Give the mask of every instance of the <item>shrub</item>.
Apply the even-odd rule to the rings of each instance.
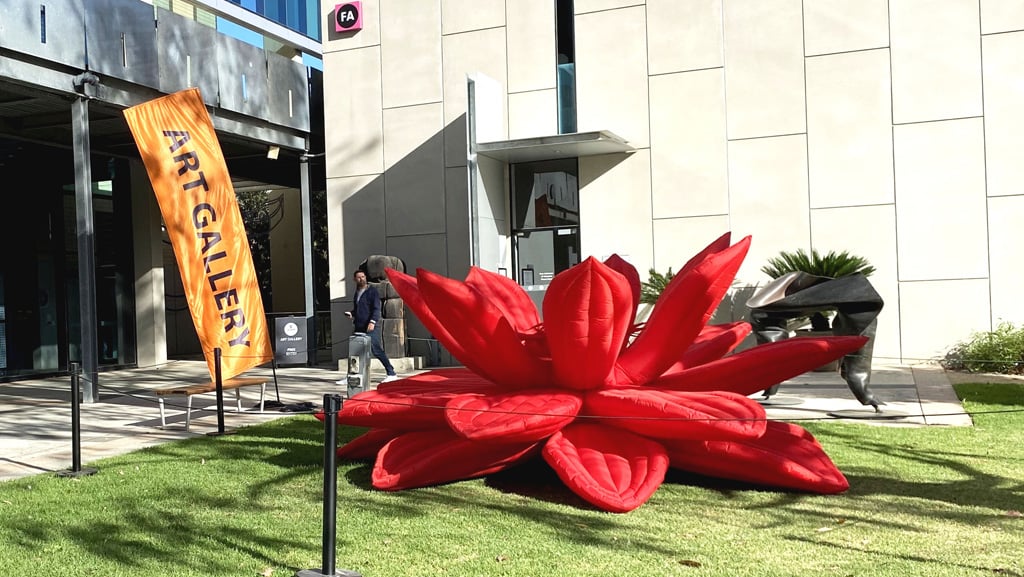
[[[649,280],[641,283],[641,295],[640,302],[646,304],[654,304],[674,276],[670,266],[666,274],[662,275],[653,268],[649,269]]]
[[[972,372],[984,372],[1010,374],[1024,374],[1024,327],[1017,328],[1011,323],[1001,323],[994,331],[974,333],[969,339],[956,345],[945,357],[941,363],[944,368]]]
[[[818,276],[836,278],[853,274],[860,273],[867,277],[874,273],[875,269],[865,258],[851,254],[846,251],[839,253],[831,251],[823,256],[814,248],[809,254],[801,248],[794,252],[782,251],[775,257],[768,260],[768,264],[761,268],[761,272],[774,279],[790,272],[800,271]]]

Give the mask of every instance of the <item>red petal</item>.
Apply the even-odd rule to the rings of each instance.
[[[536,441],[543,439],[572,422],[582,405],[582,399],[579,395],[557,390],[532,389],[526,392],[484,396],[461,396],[449,401],[446,410],[446,417],[451,428],[464,437],[474,440],[499,440],[507,442]]]
[[[733,323],[718,325],[709,325],[704,328],[692,344],[686,351],[682,359],[678,361],[663,374],[667,375],[680,372],[685,368],[701,365],[721,358],[741,343],[751,331],[751,325],[743,320]]]
[[[552,436],[543,448],[543,456],[565,484],[575,493],[593,505],[610,512],[629,512],[647,501],[663,482],[669,461],[664,448],[659,443],[631,433],[594,424],[573,424]]]
[[[473,266],[466,278],[465,283],[476,290],[490,302],[497,307],[515,330],[519,332],[525,332],[535,328],[541,323],[536,306],[525,291],[513,280],[503,275],[498,274]]]
[[[589,392],[586,397],[584,414],[602,416],[601,422],[609,426],[626,429],[645,436],[663,439],[709,439],[720,440],[756,438],[764,433],[766,416],[764,408],[754,400],[742,395],[720,391],[692,393],[644,388],[622,388]]]
[[[465,358],[459,358],[476,372],[494,382],[510,387],[527,387],[550,382],[549,367],[527,351],[517,333],[499,309],[480,293],[465,283],[444,277],[423,269],[417,269],[417,276],[420,292],[432,312],[452,336],[457,338],[465,353]]]
[[[723,251],[731,245],[731,232],[726,232],[716,239],[695,255],[677,272],[675,276],[684,275],[701,263],[705,259],[709,256]]]
[[[860,336],[797,338],[759,345],[715,361],[660,378],[651,385],[659,388],[690,391],[724,390],[749,395],[806,372],[859,349],[865,344],[867,338]]]
[[[629,284],[625,277],[591,257],[583,262],[557,275],[550,284],[543,302],[544,322],[556,378],[561,386],[578,389],[596,388],[609,382],[612,367],[626,337],[635,311],[632,307]]]
[[[731,479],[760,485],[829,494],[842,492],[848,489],[849,483],[810,433],[793,423],[769,422],[765,433],[761,438],[742,441],[671,441],[665,443],[673,467],[709,476]]]
[[[629,318],[631,323],[635,318],[635,313],[638,308],[640,303],[641,283],[640,275],[634,266],[622,258],[617,254],[613,254],[603,262],[605,265],[626,277],[631,290],[633,317]]]
[[[405,303],[424,326],[445,348],[449,353],[467,367],[475,372],[479,372],[460,343],[442,324],[433,313],[421,294],[416,278],[393,269],[387,268],[387,277]]]
[[[750,240],[749,236],[724,251],[709,256],[690,270],[674,276],[656,304],[644,328],[618,361],[617,381],[621,383],[641,384],[649,382],[661,374],[679,359],[705,325],[727,291],[749,248]]]
[[[480,443],[461,438],[448,430],[408,432],[394,439],[380,450],[372,474],[372,483],[375,488],[392,491],[425,486],[478,477],[493,473],[516,464],[535,455],[538,443],[514,443],[508,444]]]
[[[444,414],[444,406],[454,397],[466,394],[484,394],[496,392],[497,386],[462,369],[460,373],[433,371],[389,383],[383,383],[376,389],[360,393],[344,402],[338,416],[338,423],[349,425],[407,430],[419,430],[437,428],[448,429]]]
[[[403,433],[403,431],[388,429],[376,428],[368,431],[338,448],[336,452],[337,457],[343,459],[358,460],[375,458],[379,450],[391,440]]]

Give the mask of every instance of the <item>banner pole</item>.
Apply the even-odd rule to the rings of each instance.
[[[229,434],[225,429],[224,416],[223,386],[222,369],[222,350],[217,346],[214,350],[214,370],[215,378],[217,422],[218,426],[217,431],[213,432],[207,433],[208,436],[219,436]]]

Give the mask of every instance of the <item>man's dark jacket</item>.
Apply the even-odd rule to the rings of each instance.
[[[354,304],[352,312],[355,332],[367,332],[368,325],[372,320],[375,324],[375,328],[380,323],[381,315],[381,300],[378,292],[375,287],[368,285]]]

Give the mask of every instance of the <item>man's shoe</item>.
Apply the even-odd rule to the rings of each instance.
[[[342,379],[334,382],[336,383],[334,384],[341,385],[347,385],[347,379]]]
[[[400,378],[396,375],[388,375],[381,381],[382,383],[391,382],[399,379]]]

